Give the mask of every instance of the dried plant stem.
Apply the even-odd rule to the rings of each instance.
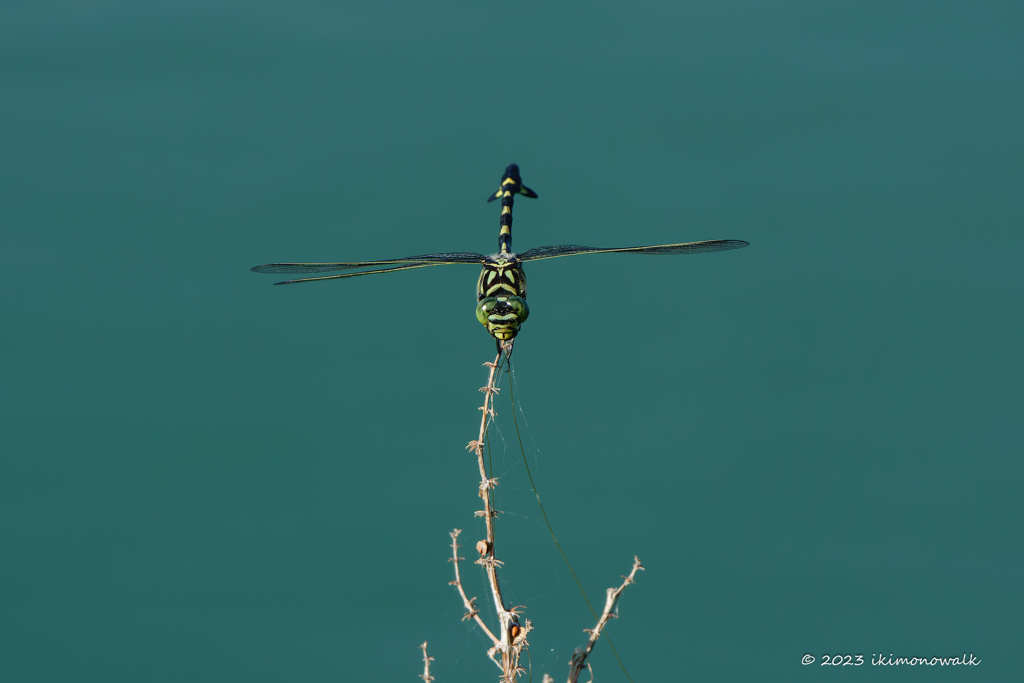
[[[496,570],[503,564],[495,557],[495,538],[494,527],[497,514],[493,507],[491,490],[498,485],[497,479],[488,477],[483,455],[486,433],[489,420],[496,415],[493,408],[493,400],[498,391],[495,385],[496,375],[505,354],[511,352],[512,342],[502,342],[494,362],[484,364],[489,370],[487,385],[479,390],[485,394],[478,439],[469,442],[467,448],[477,456],[480,479],[478,494],[484,503],[484,510],[475,513],[485,519],[486,538],[477,543],[476,548],[481,557],[475,562],[485,568],[500,627],[498,637],[485,627],[485,631],[495,644],[488,652],[488,656],[502,669],[502,682],[514,683],[523,671],[518,665],[521,651],[527,644],[526,638],[533,625],[527,620],[520,624],[518,612],[505,607]],[[456,582],[469,614],[483,627],[483,623],[476,612],[475,604],[465,596],[458,574],[458,559],[455,538],[458,532],[453,532],[453,558],[456,568]],[[499,652],[501,656],[500,663],[496,657]]]
[[[428,657],[427,652],[427,643],[426,641],[419,647],[423,651],[424,667],[424,673],[419,677],[423,679],[425,683],[430,683],[435,679],[430,674],[430,662],[433,661],[433,657]]]
[[[640,560],[635,555],[632,569],[628,576],[624,577],[623,583],[617,588],[608,588],[604,610],[594,629],[585,629],[590,635],[587,645],[583,648],[577,648],[570,662],[570,671],[567,683],[577,683],[578,678],[583,669],[589,667],[586,661],[602,631],[605,627],[610,618],[617,617],[617,604],[620,596],[627,586],[635,582],[634,576],[638,570],[643,570]]]
[[[478,608],[475,603],[476,597],[468,598],[461,583],[459,568],[459,561],[465,558],[458,557],[458,549],[457,538],[461,531],[460,529],[456,529],[451,532],[453,557],[448,560],[454,563],[455,580],[448,584],[456,586],[462,599],[467,611],[462,620],[474,619],[486,635],[491,639],[492,643],[496,646],[500,645],[500,641],[490,630],[480,617]]]

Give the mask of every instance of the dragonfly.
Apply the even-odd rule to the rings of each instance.
[[[281,263],[264,264],[251,268],[253,272],[279,274],[305,274],[352,270],[356,272],[302,278],[273,283],[283,285],[340,279],[446,265],[469,264],[482,267],[477,284],[476,318],[496,341],[500,353],[503,343],[511,343],[530,314],[527,302],[527,285],[523,264],[531,261],[586,254],[621,253],[649,255],[693,254],[738,249],[749,245],[748,241],[723,239],[647,246],[603,248],[571,244],[535,247],[519,254],[512,251],[512,213],[515,197],[538,198],[537,193],[523,184],[518,164],[513,163],[506,168],[496,192],[489,196],[488,202],[501,200],[499,251],[490,255],[468,252],[444,252],[373,261]]]

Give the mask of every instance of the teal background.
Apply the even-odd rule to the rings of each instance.
[[[1011,680],[1020,676],[1022,423],[1021,220],[1024,172],[1024,11],[1018,2],[885,2],[485,3],[5,2],[0,8],[0,217],[3,334],[0,338],[0,677],[5,681],[413,681],[422,670],[418,643],[429,641],[437,682],[491,680],[497,675],[449,582],[448,531],[462,527],[467,556],[481,533],[474,462],[463,447],[476,434],[485,368],[494,344],[473,317],[476,268],[455,266],[279,289],[247,268],[267,261],[376,259],[447,250],[490,252],[497,247],[498,207],[484,201],[512,160],[541,198],[515,204],[515,248],[564,243],[618,246],[723,238],[750,240],[744,251],[683,257],[591,256],[529,263],[531,317],[515,346],[515,376],[524,446],[553,525],[593,600],[619,581],[636,553],[647,567],[608,630],[634,681]],[[526,479],[505,390],[491,437],[501,511],[497,540],[507,598],[533,620],[531,668],[564,681],[569,656],[594,623],[547,533]],[[804,653],[946,657],[967,651],[983,662],[969,669],[801,666]],[[592,655],[597,681],[625,680],[604,641]],[[488,603],[478,567],[465,563],[466,590]]]

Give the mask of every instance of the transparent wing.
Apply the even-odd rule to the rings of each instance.
[[[748,246],[749,242],[741,240],[710,240],[694,242],[636,247],[610,248],[598,248],[579,245],[557,245],[537,247],[516,256],[522,261],[528,261],[572,255],[591,253],[625,253],[648,254],[684,254],[720,251],[736,249]]]
[[[306,278],[277,282],[273,285],[283,285],[307,282],[349,278],[365,275],[391,272],[405,270],[442,265],[448,265],[444,262],[426,262],[401,265],[396,267],[370,270],[353,273]]]
[[[265,273],[311,273],[326,272],[392,264],[415,263],[425,263],[433,265],[456,264],[480,264],[485,260],[485,256],[476,253],[462,252],[449,252],[412,256],[398,259],[356,262],[293,263],[274,263],[260,265],[252,268],[252,272]],[[389,272],[385,270],[372,272]]]

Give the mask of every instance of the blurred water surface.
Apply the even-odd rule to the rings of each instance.
[[[417,644],[428,639],[438,683],[496,676],[452,589],[446,532],[463,527],[467,553],[480,535],[473,461],[463,448],[475,434],[484,368],[494,345],[473,317],[475,268],[450,267],[279,289],[246,269],[264,261],[384,259],[434,251],[495,250],[499,210],[484,201],[511,160],[541,199],[516,203],[515,247],[568,243],[614,246],[725,238],[750,240],[744,251],[683,257],[591,256],[529,264],[531,317],[516,345],[515,376],[524,446],[557,533],[593,599],[641,557],[647,567],[609,631],[634,680],[830,680],[839,674],[799,663],[804,654],[978,655],[979,670],[908,668],[900,680],[1008,680],[1016,670],[1021,606],[1021,302],[1024,12],[1011,2],[478,3],[7,2],[0,7],[0,261],[4,326],[0,372],[0,676],[6,681],[151,681],[410,680],[421,671]],[[561,680],[592,619],[547,534],[521,464],[506,390],[492,436],[506,596],[535,622],[530,659],[536,681],[546,671]],[[592,657],[598,680],[625,680],[602,642]],[[488,604],[479,569],[466,564],[467,591]]]

